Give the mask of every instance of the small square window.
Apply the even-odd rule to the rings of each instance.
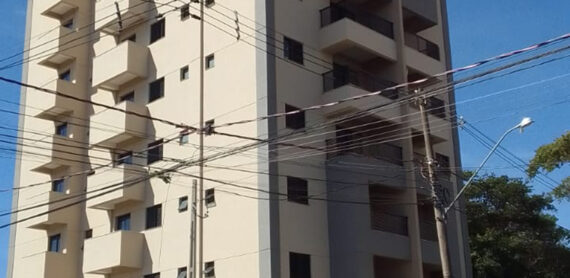
[[[56,126],[56,135],[63,136],[67,136],[68,132],[68,124],[66,123],[62,123]]]
[[[60,252],[61,250],[61,234],[57,234],[49,237],[49,241],[48,250],[50,252]]]
[[[284,57],[289,60],[293,61],[297,63],[302,64],[304,63],[303,48],[303,44],[287,37],[284,37]]]
[[[185,66],[180,69],[180,81],[189,79],[189,67],[187,66]]]
[[[205,6],[209,8],[215,4],[215,0],[206,0],[205,2]]]
[[[177,278],[187,278],[187,268],[185,267],[183,267],[178,269],[178,274]]]
[[[206,69],[210,69],[214,67],[215,65],[215,58],[214,54],[210,54],[212,55],[208,55],[205,59],[206,65]]]
[[[183,145],[188,143],[189,141],[189,136],[188,132],[183,132],[180,134],[179,141],[180,145]]]
[[[119,97],[119,103],[127,101],[132,102],[136,101],[135,100],[135,92],[133,91],[131,91]]]
[[[215,207],[216,206],[215,195],[215,190],[216,189],[213,188],[205,190],[205,204],[207,208]]]
[[[148,103],[150,103],[154,101],[163,97],[164,95],[164,78],[161,78],[149,84],[149,92]]]
[[[214,261],[209,261],[211,262],[206,262],[204,266],[204,277],[209,278],[214,278],[215,276],[215,265]]]
[[[145,278],[160,278],[160,273],[155,273],[151,274],[148,274],[143,277]]]
[[[128,231],[131,229],[130,222],[131,217],[130,213],[128,214],[127,214],[116,217],[115,230],[118,231]]]
[[[185,4],[180,8],[181,16],[181,20],[184,20],[189,18],[190,16],[189,4]]]
[[[150,44],[151,44],[164,37],[165,35],[165,20],[164,18],[151,25],[151,29]]]
[[[59,79],[62,80],[67,81],[71,81],[71,70],[69,69],[65,71],[60,73],[59,75]]]
[[[73,19],[74,18],[70,19],[62,23],[62,27],[64,27],[69,29],[73,29],[74,25],[74,21]]]
[[[289,254],[289,258],[290,278],[311,278],[311,268],[310,255],[290,252]]]
[[[63,193],[65,190],[65,180],[63,179],[60,179],[52,181],[52,191],[54,192],[58,192]]]
[[[89,239],[92,238],[93,234],[93,230],[91,229],[89,229],[85,231],[85,236],[84,234],[85,239]]]
[[[305,128],[305,111],[300,112],[288,115],[286,115],[286,126],[287,128],[296,129],[300,129]],[[285,110],[286,112],[290,112],[299,110],[299,108],[289,105],[285,104]]]
[[[146,229],[149,229],[162,226],[161,225],[161,214],[162,208],[161,204],[151,207],[147,208],[146,211]]]
[[[188,207],[188,197],[186,196],[179,198],[179,203],[178,210],[179,212],[183,212],[187,211]]]
[[[163,140],[159,140],[149,144],[148,143],[147,154],[147,165],[149,165],[155,162],[159,161],[163,159]]]
[[[287,177],[287,191],[288,201],[297,203],[302,204],[308,204],[308,184],[307,180],[302,179],[294,177]]]

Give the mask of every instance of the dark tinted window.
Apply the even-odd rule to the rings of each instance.
[[[123,95],[119,98],[119,102],[130,101],[130,102],[134,102],[135,98],[135,94],[134,91],[132,91]]]
[[[183,20],[189,18],[190,14],[189,8],[189,4],[187,4],[183,5],[180,9],[181,13],[181,19]]]
[[[49,237],[49,241],[48,250],[50,252],[60,252],[61,248],[61,234],[57,234]]]
[[[160,204],[155,206],[147,208],[146,211],[146,229],[148,229],[161,226],[161,206]]]
[[[147,164],[149,165],[157,161],[158,161],[162,160],[163,156],[163,140],[159,140],[149,144],[148,143],[147,158]]]
[[[71,70],[67,70],[63,72],[62,71],[59,75],[59,78],[60,80],[71,81]]]
[[[165,36],[165,19],[161,19],[161,20],[151,25],[151,31],[150,42],[151,44],[155,42]]]
[[[290,60],[300,64],[303,64],[304,60],[303,53],[303,44],[299,42],[289,38],[285,37],[284,40],[284,57]]]
[[[293,278],[310,278],[311,276],[310,255],[291,252],[289,257],[290,277]]]
[[[65,183],[64,179],[60,179],[52,181],[52,191],[57,192],[64,192],[65,188],[65,186],[64,188]]]
[[[67,136],[67,123],[63,123],[56,126],[56,134],[62,136]]]
[[[130,214],[127,214],[119,216],[116,219],[116,223],[115,230],[118,231],[122,231],[120,230],[127,231],[131,229],[130,222],[131,217]]]
[[[149,84],[149,93],[148,102],[150,103],[164,96],[164,78],[161,78]]]
[[[296,129],[301,129],[305,127],[305,113],[306,112],[302,111],[301,112],[289,115],[286,116],[286,126],[287,128]],[[286,104],[285,109],[286,112],[289,112],[299,110],[299,108],[289,105]]]
[[[306,180],[294,177],[287,177],[287,191],[288,201],[294,202],[302,204],[308,204],[308,183]]]
[[[116,165],[128,164],[129,165],[133,163],[133,156],[132,151],[128,151],[130,152],[125,152],[117,155],[117,158]]]

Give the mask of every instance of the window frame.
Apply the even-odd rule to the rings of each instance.
[[[55,134],[59,136],[67,137],[68,135],[68,124],[67,122],[63,122],[58,124],[57,124],[55,128]]]
[[[149,103],[151,103],[160,99],[164,97],[165,91],[165,82],[164,77],[162,77],[150,83],[149,82],[148,102]]]
[[[120,215],[115,217],[115,226],[114,224],[115,231],[130,231],[131,229],[131,213],[125,213],[127,214]],[[126,224],[126,226],[123,225]]]
[[[215,67],[215,54],[213,53],[205,57],[205,69],[207,70],[211,69]]]
[[[304,48],[303,43],[293,39],[286,36],[284,36],[283,44],[283,48],[284,58],[285,58],[290,61],[297,63],[301,65],[304,65]]]
[[[145,228],[146,230],[160,227],[162,226],[162,204],[159,204],[146,208],[145,223]]]
[[[183,212],[188,211],[189,204],[188,201],[188,196],[183,196],[179,198],[178,212]],[[185,202],[186,202],[186,206],[184,207],[181,205]]]
[[[147,145],[147,165],[150,165],[156,162],[164,160],[163,159],[163,139],[161,139],[153,142]]]
[[[204,195],[204,199],[205,205],[207,208],[211,208],[216,206],[215,191],[214,187],[209,189],[206,189]]]
[[[289,176],[287,178],[287,200],[290,202],[306,205],[309,205],[308,185],[308,181],[305,179]]]
[[[49,236],[48,241],[48,252],[52,252],[57,253],[61,252],[62,237],[61,233],[57,233],[59,234],[56,234]],[[55,247],[54,245],[55,243]]]
[[[190,75],[189,74],[189,66],[187,65],[181,68],[180,69],[180,81],[184,81],[189,79]]]
[[[291,278],[311,278],[311,256],[308,254],[299,253],[295,252],[289,252],[289,269]],[[302,261],[303,259],[307,259],[307,262]],[[302,268],[297,270],[296,267]],[[303,268],[308,267],[308,270]],[[303,272],[308,271],[305,273]]]
[[[116,155],[116,159],[115,164],[116,167],[124,164],[125,165],[132,165],[133,163],[133,152],[131,151],[127,151],[125,152],[119,153]]]
[[[190,5],[188,4],[186,4],[180,7],[180,16],[182,21],[186,20],[186,19],[190,18]]]
[[[153,23],[150,27],[150,40],[149,45],[154,43],[165,37],[166,33],[166,23],[165,18],[163,18]]]
[[[305,111],[301,111],[301,112],[295,114],[287,115],[285,117],[285,122],[286,128],[289,128],[295,130],[304,129],[306,126],[306,118]],[[286,114],[288,112],[300,110],[300,108],[287,104],[285,104],[285,110]]]

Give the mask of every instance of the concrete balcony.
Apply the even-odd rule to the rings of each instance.
[[[105,147],[114,147],[118,144],[134,139],[146,137],[147,135],[147,127],[148,119],[136,115],[148,115],[148,110],[146,106],[140,105],[129,101],[125,101],[115,106],[117,108],[134,114],[129,114],[121,111],[113,110],[105,110],[97,114],[90,116],[93,123],[113,123],[114,126],[112,130],[110,129],[101,130],[92,128],[90,131],[90,144]]]
[[[52,68],[57,69],[63,65],[67,64],[76,59],[78,48],[74,47],[82,44],[83,40],[76,40],[78,37],[78,33],[76,30],[60,26],[54,34],[50,38],[38,51],[45,52],[41,54],[42,59],[38,62],[41,65]]]
[[[50,138],[46,138],[42,140],[48,144],[36,144],[37,148],[30,147],[30,151],[46,160],[46,157],[49,161],[33,169],[33,171],[44,173],[50,173],[58,169],[76,164],[84,159],[84,157],[81,152],[81,148],[85,148],[86,146],[69,138],[57,135],[54,135]]]
[[[321,50],[331,55],[342,55],[348,57],[357,62],[362,63],[377,58],[381,58],[393,61],[397,60],[397,48],[393,36],[392,23],[377,17],[371,19],[369,15],[364,18],[359,15],[354,15],[343,11],[339,12],[332,6],[321,10],[321,24],[322,28],[319,35]]]
[[[87,207],[91,208],[107,210],[112,210],[117,206],[132,203],[137,203],[144,200],[145,186],[148,181],[141,181],[121,188],[120,190],[114,191],[108,194],[87,200]],[[88,177],[87,191],[95,190],[102,185],[106,185],[124,181],[128,181],[147,176],[146,170],[142,166],[123,164],[102,175],[95,174]],[[101,192],[95,192],[91,194],[87,194],[88,198],[92,195],[96,195]]]
[[[143,22],[145,18],[150,17],[150,4],[148,1],[140,0],[122,0],[118,1],[112,0],[100,0],[95,2],[95,30],[100,30],[100,31],[112,34],[116,34],[123,30],[133,27]],[[115,5],[117,1],[120,14],[121,22],[117,15],[117,9]]]
[[[53,211],[51,212],[32,219],[27,222],[29,228],[43,230],[48,230],[52,228],[66,225],[70,219],[73,219],[73,207],[65,208],[61,208],[77,199],[61,200],[63,199],[70,196],[70,195],[63,193],[51,191],[47,192],[48,198],[45,202],[51,203],[47,206],[42,207],[42,212],[47,211]],[[63,209],[55,210],[59,208]]]
[[[113,91],[119,90],[121,86],[131,81],[147,77],[147,68],[149,52],[147,47],[131,41],[125,41],[116,47],[94,58],[93,65],[93,83],[95,87]]]
[[[139,270],[142,267],[144,239],[144,235],[140,233],[132,231],[118,231],[103,236],[89,239],[85,241],[84,248],[83,273],[107,275]]]
[[[81,103],[65,97],[42,93],[35,93],[32,98],[28,98],[28,102],[29,106],[39,109],[35,116],[42,119],[53,120],[62,115],[70,114],[77,109],[81,109]],[[72,96],[77,94],[78,90],[77,86],[73,83],[68,81],[58,79],[45,86],[44,88]]]
[[[74,11],[78,8],[77,2],[81,2],[83,1],[69,0],[43,0],[34,2],[34,5],[39,5],[38,10],[42,11],[42,15],[50,17],[57,19],[61,19],[67,15],[68,15]]]
[[[402,0],[404,26],[407,31],[418,32],[434,26],[438,24],[438,5],[436,0]]]
[[[322,110],[327,117],[334,117],[349,113],[370,109],[376,106],[388,104],[394,102],[393,97],[393,93],[387,91],[385,95],[373,96],[351,101],[344,102],[333,106],[327,107]],[[341,86],[325,93],[321,97],[323,103],[328,103],[333,102],[347,98],[370,93],[371,92],[352,84],[346,84],[348,85]],[[369,113],[372,115],[376,115],[381,118],[394,119],[395,122],[399,122],[403,120],[400,109],[398,105],[390,105]]]
[[[26,268],[22,268],[20,273],[22,277],[47,277],[70,278],[76,277],[76,272],[72,270],[69,266],[71,263],[70,258],[67,254],[52,252],[44,252],[23,258],[24,262],[23,265],[31,266]]]

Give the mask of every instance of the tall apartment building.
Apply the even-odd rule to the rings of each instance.
[[[198,172],[196,163],[157,177],[149,178],[165,168],[198,158],[198,134],[180,135],[183,129],[157,119],[197,126],[200,113],[200,31],[199,4],[189,0],[28,0],[26,49],[22,81],[87,101],[82,101],[23,87],[15,183],[13,206],[8,277],[107,278],[140,277],[186,277],[190,263],[193,183]],[[215,129],[220,132],[258,138],[282,137],[288,144],[267,144],[216,134],[205,137],[205,157],[210,158],[249,144],[259,144],[235,154],[208,160],[205,169],[204,259],[206,272],[203,277],[337,277],[441,277],[432,205],[422,163],[425,152],[417,106],[403,99],[415,89],[411,86],[405,90],[388,91],[380,95],[282,117],[273,117]],[[205,120],[214,119],[216,125],[280,113],[360,95],[442,72],[450,67],[445,0],[205,0]],[[460,165],[456,132],[453,128],[453,91],[428,98],[431,135],[440,169],[438,176],[448,198],[457,193],[457,179],[451,173]],[[452,210],[447,223],[454,277],[471,277],[465,216]]]

